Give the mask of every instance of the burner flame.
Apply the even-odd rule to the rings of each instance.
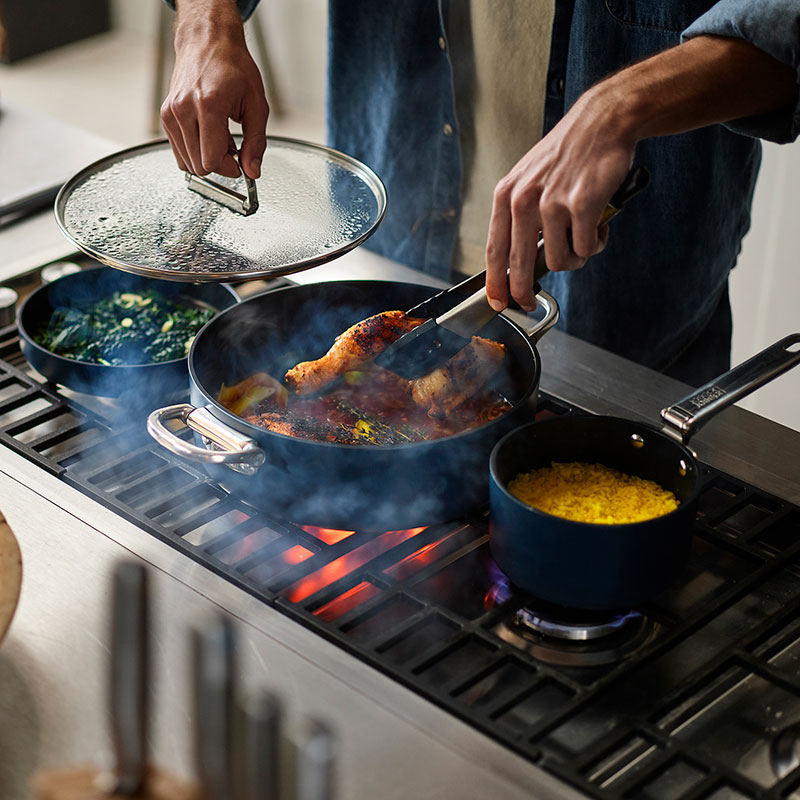
[[[546,603],[543,608],[520,608],[513,614],[513,623],[518,627],[542,635],[559,639],[584,642],[602,638],[614,633],[630,622],[642,618],[642,614],[636,611],[603,613],[599,612],[582,611],[577,609],[560,609],[548,608]]]
[[[340,580],[365,564],[393,548],[412,538],[428,528],[426,526],[406,530],[390,531],[381,534],[305,576],[290,587],[285,594],[291,602],[298,603],[317,593],[326,587]]]
[[[328,545],[334,545],[354,534],[355,530],[342,530],[319,527],[307,525],[300,525],[299,527],[319,540]]]
[[[494,560],[489,560],[487,569],[491,584],[484,597],[483,604],[486,611],[490,610],[501,605],[511,598],[512,592],[510,581],[500,569]]]

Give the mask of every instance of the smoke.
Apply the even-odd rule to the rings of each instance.
[[[513,411],[484,426],[441,439],[393,446],[341,445],[294,438],[259,429],[220,412],[216,399],[223,382],[230,386],[261,370],[281,381],[288,367],[324,355],[337,336],[352,324],[381,311],[408,308],[430,295],[430,288],[385,282],[353,281],[287,287],[255,296],[222,314],[196,341],[192,357],[194,374],[193,405],[208,404],[238,430],[256,439],[266,453],[267,463],[252,476],[238,474],[225,467],[208,467],[213,478],[228,490],[271,515],[301,524],[348,529],[386,530],[412,527],[453,520],[488,503],[488,459],[494,443],[513,426],[527,420]],[[512,402],[524,396],[532,380],[532,365],[515,364],[520,380],[501,376],[504,393]],[[499,339],[521,338],[500,321],[490,335]],[[511,352],[512,363],[519,362],[520,353]]]
[[[148,366],[146,375],[132,376],[114,368],[103,369],[100,378],[89,380],[84,388],[116,397],[107,410],[128,433],[115,433],[112,450],[122,480],[149,440],[142,441],[146,418],[154,409],[182,401],[191,382],[191,404],[210,407],[211,412],[246,435],[256,438],[268,461],[253,475],[242,475],[224,466],[204,466],[212,480],[244,501],[276,518],[323,527],[369,530],[401,529],[453,520],[488,503],[488,457],[495,442],[519,420],[513,412],[479,428],[442,439],[393,446],[337,445],[277,435],[232,418],[216,402],[222,383],[230,385],[262,370],[281,381],[286,369],[300,361],[322,356],[340,333],[355,322],[380,311],[409,308],[429,295],[430,288],[385,282],[355,281],[289,287],[257,295],[222,312],[197,336],[190,355],[192,381],[183,362],[177,379]],[[94,285],[70,295],[79,298],[118,286],[121,278],[149,284],[149,280],[111,270],[98,270],[114,279],[110,285],[96,279]],[[181,469],[165,471],[162,484],[151,488],[176,493],[185,490]],[[177,292],[220,286],[211,283],[198,287],[169,284]],[[523,394],[513,386],[506,394],[513,401]],[[104,475],[103,480],[115,484],[114,474]]]

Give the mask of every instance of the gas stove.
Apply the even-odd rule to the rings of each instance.
[[[254,510],[210,481],[206,474],[157,447],[144,430],[144,416],[123,405],[76,394],[42,382],[23,361],[14,325],[0,331],[0,440],[7,447],[227,581],[443,709],[590,798],[732,798],[800,796],[800,671],[800,506],[707,465],[690,561],[680,581],[646,607],[599,613],[553,607],[511,585],[490,558],[488,512],[447,523],[402,530],[338,530],[301,525]],[[565,400],[542,393],[539,416],[588,413]]]

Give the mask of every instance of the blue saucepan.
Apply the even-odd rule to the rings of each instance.
[[[685,445],[690,436],[714,414],[800,362],[800,334],[792,334],[663,411],[664,428],[621,418],[602,416],[569,416],[525,425],[508,433],[494,446],[490,459],[491,551],[496,562],[513,584],[546,602],[572,608],[606,610],[629,609],[649,600],[674,583],[685,567],[692,541],[697,501],[701,487],[701,472],[694,453]],[[674,492],[680,504],[676,510],[642,522],[606,525],[572,521],[537,510],[511,494],[507,485],[518,474],[549,466],[554,462],[581,462],[604,465],[628,474],[651,480]]]

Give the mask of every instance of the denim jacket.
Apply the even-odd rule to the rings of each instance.
[[[652,176],[650,187],[613,221],[607,248],[579,270],[552,274],[543,282],[561,305],[560,329],[655,369],[666,368],[703,329],[717,305],[750,223],[750,207],[761,155],[759,137],[783,143],[794,140],[800,130],[800,106],[769,115],[643,141],[637,146],[636,163],[646,165]],[[387,187],[389,202],[386,220],[365,246],[410,266],[448,280],[460,205],[461,165],[451,63],[447,49],[447,0],[329,0],[327,123],[327,143],[364,161],[380,175]],[[712,34],[743,38],[800,72],[800,1],[789,0],[556,0],[545,106],[544,134],[551,129],[584,90],[611,72],[695,35]],[[247,16],[257,3],[241,0],[240,9]]]

